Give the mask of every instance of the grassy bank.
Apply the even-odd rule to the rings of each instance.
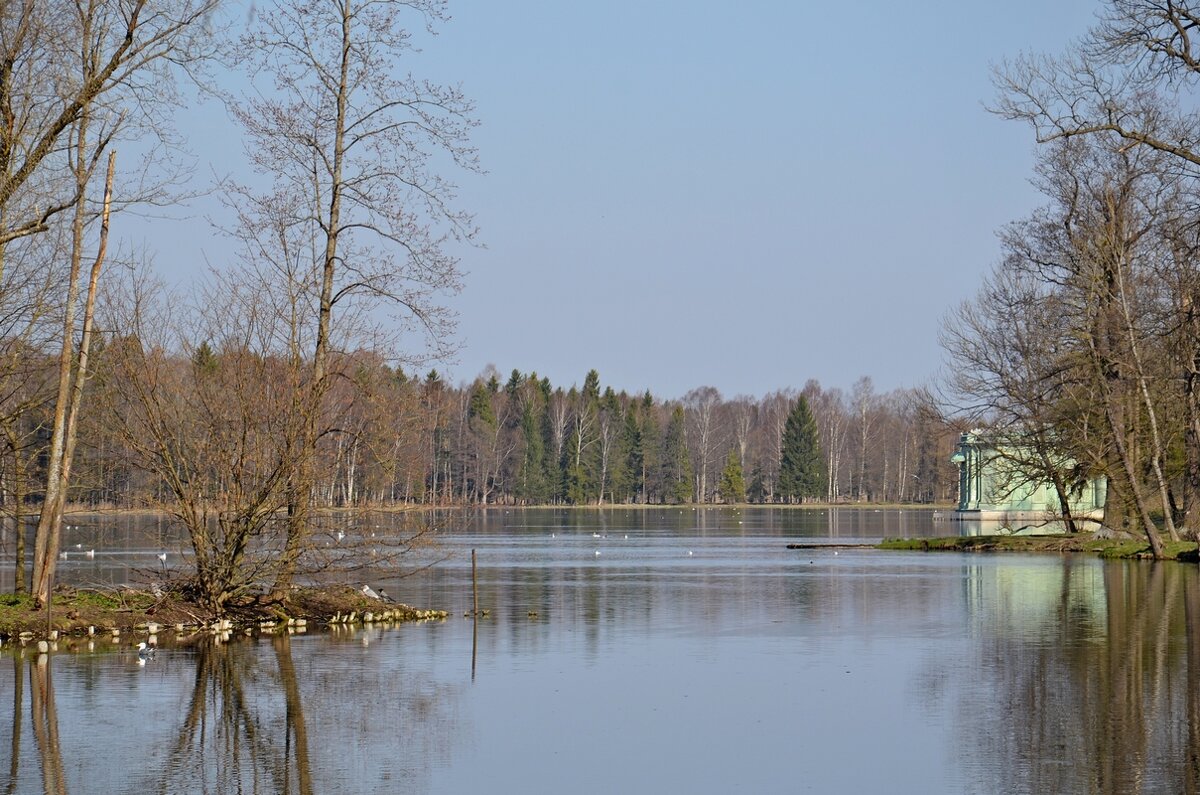
[[[882,550],[941,551],[960,551],[981,552],[1002,551],[1070,553],[1087,553],[1110,559],[1139,559],[1152,557],[1149,545],[1146,541],[1123,539],[1097,539],[1087,536],[1048,535],[1044,536],[984,535],[907,539],[886,539],[875,547]],[[1165,558],[1174,560],[1195,561],[1200,557],[1195,541],[1164,542]]]
[[[49,610],[36,610],[31,595],[23,594],[0,594],[0,639],[46,640],[52,632],[60,636],[114,635],[127,636],[135,643],[138,633],[144,638],[156,624],[160,632],[174,631],[191,632],[211,628],[215,619],[196,606],[172,594],[158,595],[130,588],[106,591],[62,589],[55,592]],[[369,598],[356,589],[346,586],[296,589],[286,602],[263,603],[251,601],[233,607],[224,618],[231,630],[270,631],[297,626],[356,623],[364,621],[412,621],[446,618],[446,612],[420,609]]]

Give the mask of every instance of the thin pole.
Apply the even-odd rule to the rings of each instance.
[[[477,620],[473,620],[472,625],[473,630],[472,635],[472,647],[471,670],[471,681],[474,682],[476,677],[477,645],[478,643],[478,627],[479,625]]]
[[[472,579],[473,601],[473,616],[477,618],[479,614],[478,601],[477,573],[476,554],[476,550],[472,549],[471,555],[472,563]]]

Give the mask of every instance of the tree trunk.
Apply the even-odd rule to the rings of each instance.
[[[60,352],[58,392],[48,465],[46,490],[35,538],[35,551],[33,593],[37,606],[48,604],[60,548],[62,518],[76,438],[77,421],[84,387],[88,374],[88,361],[98,280],[106,254],[113,180],[115,169],[115,152],[109,153],[98,251],[90,272],[84,311],[84,319],[77,364],[73,367],[74,341],[74,305],[78,297],[78,279],[81,268],[85,211],[83,196],[86,185],[88,165],[83,153],[86,149],[86,124],[81,121],[78,139],[79,155],[77,174],[80,196],[74,223],[68,299],[63,328],[63,342]]]

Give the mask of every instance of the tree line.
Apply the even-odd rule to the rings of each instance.
[[[327,509],[401,506],[678,504],[682,503],[943,502],[956,496],[957,474],[949,459],[957,433],[920,390],[876,394],[865,377],[848,392],[809,381],[802,390],[781,390],[759,398],[723,398],[716,388],[700,387],[673,401],[602,386],[597,371],[587,372],[581,387],[553,386],[548,379],[514,369],[504,381],[493,368],[468,383],[451,385],[433,369],[423,377],[411,376],[377,352],[359,351],[330,357],[335,380],[323,407],[322,436],[316,450],[314,505]],[[73,505],[99,509],[160,505],[173,499],[175,470],[162,467],[169,457],[191,460],[188,484],[205,483],[212,497],[246,486],[234,476],[248,467],[250,456],[287,458],[275,448],[294,443],[285,384],[296,377],[285,360],[206,340],[185,351],[171,351],[163,343],[125,336],[103,343],[91,383],[70,494]],[[38,503],[48,402],[29,395],[40,410],[27,412],[13,431],[28,443],[0,454],[0,500],[10,513]],[[252,468],[269,472],[265,458]],[[45,379],[24,382],[34,391]]]

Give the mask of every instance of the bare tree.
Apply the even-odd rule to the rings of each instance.
[[[1099,24],[1061,57],[1025,56],[1003,65],[995,74],[1000,96],[995,110],[1006,117],[1026,121],[1032,126],[1040,142],[1067,141],[1084,137],[1116,140],[1126,150],[1141,147],[1164,154],[1167,171],[1188,182],[1191,193],[1200,171],[1200,120],[1188,104],[1174,101],[1183,88],[1194,87],[1200,72],[1195,39],[1200,11],[1191,0],[1164,3],[1153,0],[1107,0]],[[1200,533],[1200,391],[1200,337],[1192,320],[1196,284],[1193,243],[1194,208],[1177,239],[1173,284],[1183,292],[1176,306],[1177,335],[1173,347],[1185,414],[1186,471],[1183,487],[1183,507],[1175,511],[1194,533]],[[1162,447],[1162,438],[1151,442]]]
[[[106,257],[113,180],[115,169],[115,153],[110,151],[105,184],[99,243],[88,277],[81,334],[77,350],[74,341],[74,314],[83,255],[83,236],[88,214],[82,201],[78,202],[73,224],[67,299],[62,332],[56,401],[48,459],[45,491],[35,539],[33,579],[33,594],[38,605],[49,601],[60,544],[63,511],[77,436],[78,420],[84,387],[89,375],[89,362],[98,280]],[[91,175],[90,151],[86,145],[86,113],[77,128],[76,175],[82,196]]]
[[[288,356],[276,353],[275,344],[283,320],[261,301],[263,285],[229,275],[216,279],[192,302],[167,296],[141,273],[109,305],[109,322],[127,332],[107,349],[109,420],[141,465],[164,483],[172,498],[161,506],[187,529],[195,559],[194,598],[216,615],[275,573],[282,542],[275,528],[277,513],[286,505],[286,486],[294,470],[302,438],[291,416],[294,394],[302,377]]]
[[[255,229],[274,227],[276,219],[292,217],[286,232],[306,254],[301,275],[310,300],[312,337],[309,385],[297,409],[308,420],[289,506],[290,532],[283,560],[294,563],[304,546],[313,491],[312,460],[322,427],[322,403],[328,384],[335,311],[357,303],[386,303],[423,331],[434,350],[445,350],[452,318],[436,297],[459,288],[458,264],[445,245],[450,240],[470,240],[475,233],[470,217],[452,208],[455,189],[434,170],[438,158],[447,157],[461,168],[476,169],[475,151],[468,146],[471,106],[459,90],[400,75],[400,67],[415,50],[411,32],[402,26],[413,17],[429,29],[446,18],[443,4],[434,0],[341,0],[332,3],[293,0],[262,9],[237,47],[252,81],[264,83],[256,95],[230,102],[249,139],[251,163],[275,183],[267,193],[230,185],[241,211],[241,225],[253,239]],[[281,567],[276,589],[289,585],[291,565]]]
[[[708,479],[708,469],[710,464],[716,461],[716,452],[720,442],[721,428],[717,411],[722,399],[719,391],[709,385],[691,390],[684,396],[683,403],[687,411],[691,433],[688,434],[688,440],[693,444],[694,470],[697,479],[696,502],[707,503],[709,498]]]

